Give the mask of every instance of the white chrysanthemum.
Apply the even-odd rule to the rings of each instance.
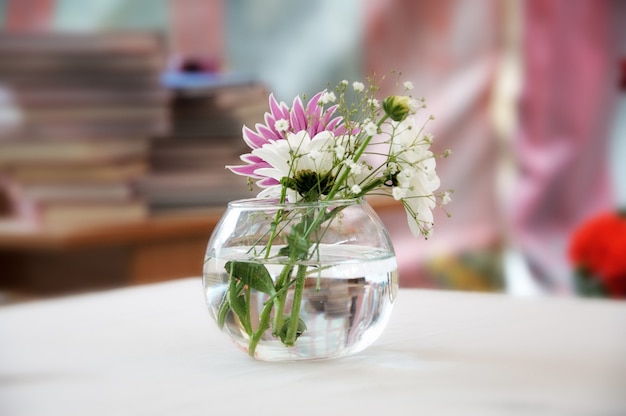
[[[399,187],[397,186],[392,188],[392,195],[395,200],[400,200],[406,197],[407,195],[408,190],[405,188]]]
[[[404,165],[397,176],[397,180],[401,187],[410,188],[412,179],[416,176],[416,170],[411,167],[411,165]]]
[[[440,182],[435,170],[436,164],[435,157],[429,149],[429,143],[419,138],[419,129],[415,128],[415,122],[413,118],[408,118],[397,124],[397,134],[393,139],[391,151],[396,161],[399,171],[396,177],[401,188],[406,188],[406,195],[401,198],[406,210],[410,229],[415,236],[421,233],[428,235],[432,227],[433,219],[432,211],[436,206],[436,199],[433,193],[440,187]]]
[[[309,170],[321,174],[326,174],[333,168],[335,136],[329,131],[323,131],[311,138],[305,130],[296,133],[287,135],[286,139],[267,143],[260,148],[252,150],[252,154],[266,161],[271,167],[257,169],[255,173],[262,176],[272,178],[279,182],[283,177],[294,177],[298,171]],[[269,186],[261,191],[257,197],[261,198],[280,197],[282,185],[278,184]],[[295,202],[299,199],[295,191],[289,189],[287,195],[290,202]]]
[[[323,157],[323,153],[318,150],[312,150],[308,155],[311,160],[316,161]]]

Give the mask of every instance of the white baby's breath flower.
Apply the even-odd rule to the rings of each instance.
[[[289,128],[289,121],[285,119],[278,119],[274,124],[274,128],[279,132],[284,132],[288,130]]]
[[[363,129],[368,136],[372,136],[376,134],[378,132],[378,128],[376,124],[374,122],[370,121],[363,126]]]
[[[343,158],[345,154],[346,150],[344,146],[340,144],[336,144],[334,148],[334,150],[335,154],[338,159],[343,159]]]
[[[325,104],[332,103],[336,101],[336,95],[331,91],[326,91],[321,95],[320,99],[320,103]]]
[[[362,173],[364,165],[361,163],[357,163],[352,160],[347,160],[345,165],[349,166],[353,175],[359,175]]]
[[[374,108],[379,108],[380,106],[380,101],[374,98],[371,98],[367,100],[367,105]]]
[[[360,186],[356,184],[351,187],[351,192],[356,195],[360,194],[362,190]]]
[[[356,81],[352,84],[354,91],[359,92],[360,92],[364,91],[365,87],[363,83]]]
[[[424,141],[430,145],[433,143],[434,139],[434,135],[431,133],[426,133],[424,136]]]
[[[436,205],[436,199],[434,193],[438,188],[440,183],[435,170],[435,157],[429,149],[429,144],[419,139],[420,131],[416,128],[408,128],[409,125],[414,125],[414,118],[407,118],[399,124],[391,146],[391,152],[399,166],[399,171],[395,178],[399,186],[406,189],[407,195],[401,199],[406,210],[409,226],[414,235],[422,234],[428,236],[432,228],[433,218],[432,210]]]
[[[410,81],[405,81],[403,85],[406,90],[413,90],[414,86],[412,82]]]
[[[347,86],[349,82],[348,81],[344,79],[344,80],[341,81],[341,85],[345,87]]]
[[[447,192],[444,192],[442,197],[441,199],[441,203],[442,205],[446,205],[451,202],[451,192],[449,191],[445,191]]]
[[[346,148],[346,152],[350,151],[354,151],[357,143],[357,136],[353,135],[342,135],[337,137],[337,143],[339,143]]]
[[[415,114],[417,111],[422,105],[418,100],[412,99],[409,102],[409,111],[411,114]]]

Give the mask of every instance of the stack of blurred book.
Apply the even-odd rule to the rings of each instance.
[[[5,214],[46,226],[85,224],[142,219],[148,215],[148,205],[136,191],[136,181],[148,172],[151,137],[167,135],[170,129],[169,92],[160,84],[165,58],[163,39],[158,35],[147,33],[96,33],[88,34],[0,35],[0,87],[2,94],[0,109],[0,186],[11,202]]]
[[[268,90],[262,83],[244,78],[226,75],[179,74],[179,78],[169,78],[164,83],[172,91],[171,116],[172,129],[170,135],[158,138],[151,143],[150,173],[139,181],[138,191],[145,197],[154,213],[177,213],[182,211],[199,210],[224,205],[231,200],[254,197],[255,193],[251,192],[245,178],[236,175],[225,169],[226,165],[242,163],[238,156],[249,151],[242,138],[243,124],[253,128],[256,123],[261,122],[268,107]]]

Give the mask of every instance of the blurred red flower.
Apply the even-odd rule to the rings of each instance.
[[[625,213],[610,212],[598,215],[583,223],[574,233],[570,242],[568,257],[576,269],[578,289],[584,295],[602,295],[614,298],[626,298],[626,217]]]

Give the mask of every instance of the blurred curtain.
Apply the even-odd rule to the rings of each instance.
[[[175,0],[169,2],[171,50],[175,53],[174,58],[181,60],[186,59],[192,59],[202,61],[210,70],[224,70],[225,44],[225,7],[224,0]]]
[[[626,26],[623,13],[619,15],[618,2],[611,0],[528,0],[523,2],[524,21],[523,34],[523,84],[519,112],[519,131],[515,141],[516,161],[519,168],[519,181],[511,195],[510,213],[513,230],[513,243],[524,253],[533,275],[550,291],[569,293],[572,289],[570,268],[565,254],[572,231],[588,216],[614,208],[613,189],[611,182],[608,149],[613,113],[618,92],[619,26]]]
[[[27,0],[25,1],[5,0],[0,3],[0,10],[4,15],[2,27],[4,31],[15,33],[15,32],[36,31],[45,31],[50,29],[56,4],[56,0]]]
[[[430,111],[438,117],[432,126],[437,149],[452,148],[453,156],[438,166],[443,186],[455,188],[454,200],[449,208],[452,218],[437,217],[434,237],[426,242],[415,242],[406,231],[401,218],[387,218],[395,236],[400,258],[406,268],[417,270],[418,263],[429,258],[502,244],[521,254],[531,276],[542,290],[558,293],[572,293],[571,268],[567,263],[566,249],[572,231],[585,217],[614,207],[608,152],[614,105],[617,92],[618,44],[625,22],[622,5],[614,0],[530,0],[519,2],[446,0],[437,2],[402,0],[367,0],[365,58],[366,73],[385,73],[392,69],[402,69],[405,78],[413,80],[419,94],[427,97]],[[501,84],[503,71],[517,52],[519,56],[518,68],[510,68],[512,82]],[[510,29],[518,20],[521,24],[511,36]],[[402,277],[420,275],[409,271]],[[521,86],[521,95],[514,90]]]
[[[390,228],[401,265],[403,284],[408,286],[421,285],[420,270],[426,260],[472,251],[491,250],[502,241],[500,212],[496,190],[499,152],[496,133],[490,111],[490,107],[494,84],[502,53],[501,35],[503,14],[498,0],[476,1],[445,0],[436,2],[405,0],[367,0],[366,33],[364,44],[366,73],[386,74],[392,69],[403,71],[401,80],[412,80],[417,95],[426,97],[428,106],[425,115],[434,114],[436,119],[428,125],[435,137],[434,149],[439,152],[452,148],[452,156],[448,159],[439,160],[437,169],[444,189],[454,188],[453,201],[448,208],[451,218],[440,211],[436,213],[434,234],[428,241],[418,240],[412,237],[402,216],[390,215],[383,218]]]

